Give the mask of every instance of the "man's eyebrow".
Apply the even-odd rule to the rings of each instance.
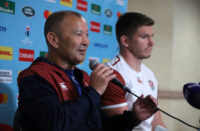
[[[138,35],[143,35],[154,36],[154,32],[153,34],[144,33],[142,33]]]
[[[77,29],[72,31],[74,32],[72,33],[82,33],[84,31]]]

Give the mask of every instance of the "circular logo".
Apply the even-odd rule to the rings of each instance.
[[[112,11],[110,9],[106,9],[105,11],[105,15],[108,17],[111,17],[112,15]]]
[[[46,19],[53,13],[51,11],[47,10],[45,10],[44,13],[44,18]]]
[[[25,6],[22,10],[23,14],[28,17],[31,17],[35,15],[35,13],[34,9],[29,6]]]

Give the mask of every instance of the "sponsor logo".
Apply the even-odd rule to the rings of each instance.
[[[117,4],[123,6],[124,6],[124,0],[117,0]]]
[[[91,27],[90,25],[90,30],[94,32],[100,32],[100,23],[92,21],[90,23]]]
[[[13,48],[9,47],[0,46],[0,59],[8,60],[12,60],[13,58]]]
[[[52,3],[55,3],[57,1],[55,0],[45,0]]]
[[[21,41],[25,44],[23,45],[30,45],[34,42],[29,39],[30,33],[30,26],[28,24],[26,27],[25,35],[25,39]]]
[[[10,70],[0,70],[0,83],[12,83],[12,71]]]
[[[95,43],[94,44],[95,47],[104,48],[108,48],[108,45],[107,44]]]
[[[28,17],[31,17],[35,15],[35,13],[34,9],[29,6],[25,6],[22,10],[23,14]]]
[[[111,35],[112,33],[112,26],[108,25],[104,25],[104,34]]]
[[[87,3],[88,5],[87,1],[81,0],[77,0],[77,8],[78,10],[87,11]]]
[[[44,13],[44,18],[46,19],[53,13],[51,11],[47,10],[45,10]]]
[[[6,27],[4,26],[0,26],[0,32],[6,32]]]
[[[101,10],[101,6],[94,4],[92,4],[91,7],[91,11],[93,14],[100,15]]]
[[[19,61],[25,61],[30,62],[34,61],[34,50],[23,49],[19,49]]]
[[[109,61],[111,59],[104,58],[103,61],[103,63],[105,63]]]
[[[112,15],[112,11],[110,9],[106,9],[105,11],[105,15],[108,17],[111,17]]]
[[[40,51],[40,57],[47,57],[47,52],[43,51]]]
[[[60,85],[61,86],[63,90],[68,90],[68,89],[64,82],[60,83]]]
[[[25,44],[23,45],[29,45],[33,43],[33,41],[32,41],[28,38],[27,37],[23,40],[21,41]]]
[[[30,26],[28,24],[26,27],[25,36],[28,37],[30,36]]]
[[[137,77],[137,79],[138,83],[143,84],[143,82],[140,77]]]
[[[4,94],[0,93],[0,104],[4,104],[7,103],[8,99],[8,95],[6,94]]]
[[[10,13],[11,14],[15,14],[15,2],[5,0],[1,0],[0,5],[0,12]]]
[[[60,4],[63,5],[70,7],[72,7],[72,0],[60,0]]]
[[[118,19],[120,17],[122,13],[118,11],[117,14]]]

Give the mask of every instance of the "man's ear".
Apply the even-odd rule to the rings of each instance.
[[[48,32],[47,35],[47,39],[50,45],[51,46],[55,48],[58,48],[59,44],[58,46],[58,40],[57,35],[53,32]]]
[[[121,39],[121,43],[123,47],[129,47],[129,40],[128,36],[124,35],[122,37],[121,35],[120,41]]]

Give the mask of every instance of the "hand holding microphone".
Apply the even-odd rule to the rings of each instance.
[[[103,94],[107,87],[109,81],[115,78],[116,76],[117,75],[113,74],[112,75],[113,71],[110,67],[105,66],[104,64],[100,64],[96,61],[94,61],[92,60],[89,65],[90,67],[93,71],[91,74],[90,79],[90,85],[101,95]]]

